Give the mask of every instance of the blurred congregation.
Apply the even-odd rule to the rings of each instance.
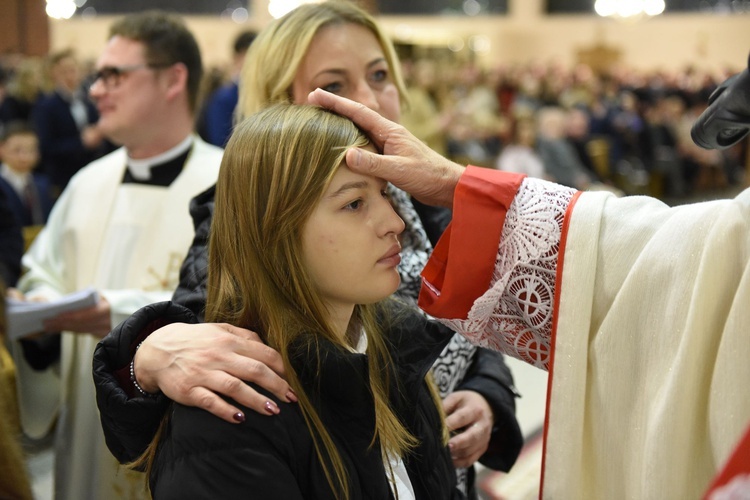
[[[693,2],[667,2],[663,20],[643,15],[626,20],[624,14],[603,20],[588,1],[578,12],[563,3],[543,0],[404,2],[367,0],[355,2],[380,20],[394,43],[406,89],[401,105],[401,124],[434,150],[460,164],[521,173],[581,190],[610,190],[618,196],[649,195],[671,205],[729,196],[750,184],[750,140],[723,150],[703,150],[693,143],[689,131],[720,83],[746,67],[750,36],[750,1]],[[270,0],[181,2],[155,1],[133,2],[77,1],[70,16],[56,18],[42,0],[9,0],[6,19],[0,22],[0,211],[2,230],[0,277],[5,287],[15,287],[24,272],[20,259],[43,229],[57,201],[80,170],[124,145],[99,127],[100,112],[89,91],[96,82],[105,86],[123,74],[106,75],[97,66],[97,56],[105,45],[109,26],[123,15],[146,7],[178,12],[196,38],[203,56],[203,73],[192,118],[195,134],[208,144],[224,148],[233,128],[242,66],[247,51],[265,25],[275,16]],[[19,428],[12,356],[1,356],[0,404],[16,432]],[[520,423],[528,439],[543,426],[545,387],[526,387],[527,400],[534,404],[529,424]],[[49,436],[24,437],[22,453],[35,453],[51,445]],[[526,498],[522,496],[492,496],[489,487],[479,494],[487,498]],[[530,474],[538,481],[538,469]],[[662,29],[664,39],[655,36]]]
[[[706,151],[694,145],[688,133],[693,122],[706,107],[711,93],[732,71],[712,72],[694,66],[677,70],[647,70],[618,66],[600,74],[584,63],[569,68],[556,63],[499,64],[486,68],[475,62],[429,57],[410,45],[398,45],[410,99],[403,112],[404,125],[433,148],[458,162],[524,173],[580,189],[602,186],[614,188],[627,195],[642,194],[673,200],[744,184],[746,171],[747,142],[723,151]],[[34,202],[18,214],[24,226],[42,225],[53,201],[77,170],[116,147],[96,130],[97,112],[87,93],[93,61],[81,59],[72,48],[41,57],[14,54],[3,57],[0,78],[3,98],[0,108],[3,142],[22,131],[35,137],[14,149],[30,157],[38,191]],[[211,99],[221,98],[221,87],[232,81],[233,72],[227,67],[215,66],[207,70],[201,89],[201,108],[195,128],[206,141],[223,147],[230,131],[232,108],[217,111],[209,105]],[[21,175],[5,163],[1,180],[6,191],[13,185],[20,198]],[[254,34],[246,32],[235,51],[243,53]],[[4,153],[14,155],[12,138]]]
[[[567,68],[552,64],[508,65],[485,69],[470,64],[444,69],[426,59],[407,62],[412,102],[404,117],[407,126],[436,149],[445,152],[457,162],[519,172],[580,189],[588,189],[596,186],[611,187],[629,195],[646,194],[661,198],[676,199],[744,183],[747,144],[722,152],[701,150],[691,142],[689,131],[694,121],[705,108],[715,87],[729,75],[712,75],[696,68],[687,68],[682,71],[645,71],[622,67],[608,73],[598,74],[585,64]]]
[[[541,55],[518,61],[492,53],[498,47],[451,47],[455,37],[443,32],[441,42],[410,40],[402,28],[411,19],[382,14],[386,26],[390,22],[408,88],[408,103],[403,106],[403,124],[428,145],[460,163],[520,172],[580,189],[603,188],[627,195],[646,194],[677,203],[687,197],[693,199],[744,183],[748,160],[746,141],[726,151],[704,151],[690,141],[689,127],[706,106],[716,85],[742,68],[743,60],[702,65],[691,53],[695,50],[687,42],[682,63],[658,67],[640,63],[638,53],[622,57],[628,41],[601,44],[601,27],[596,28],[596,42],[567,61]],[[95,61],[88,48],[65,42],[65,22],[78,24],[71,30],[89,29],[93,36],[99,31],[86,16],[93,3],[70,20],[51,20],[49,50],[43,54],[30,54],[18,49],[22,39],[7,40],[0,61],[0,126],[4,139],[17,128],[28,129],[22,149],[33,165],[16,170],[5,162],[0,182],[15,203],[15,212],[25,227],[39,226],[69,179],[80,168],[117,147],[96,129],[97,112],[87,93]],[[223,146],[228,137],[236,90],[221,89],[237,79],[242,56],[257,29],[245,29],[237,22],[228,21],[234,37],[207,57],[195,130],[210,143]],[[544,1],[517,5],[521,2],[497,2],[506,11],[499,23],[517,11],[544,10]],[[709,12],[701,2],[703,10],[687,14],[680,10],[674,17],[687,16],[686,25],[698,19],[725,21],[729,14]],[[461,13],[460,2],[443,2],[457,8],[445,15],[430,14],[440,23],[432,31],[444,30]],[[33,167],[34,190],[26,189],[25,170]],[[564,17],[553,13],[538,13],[542,21]],[[584,16],[577,12],[570,30],[576,30]],[[226,9],[217,23],[224,32],[227,25]],[[207,40],[215,35],[216,26],[205,29]],[[740,8],[732,17],[743,19],[748,15]],[[19,7],[19,20],[31,16],[21,11],[30,7]],[[714,36],[709,27],[700,37]],[[199,43],[208,43],[197,29]],[[369,7],[378,13],[378,5],[371,1]],[[27,244],[35,231],[27,229]],[[201,23],[209,22],[201,12]],[[622,42],[625,47],[613,51]]]

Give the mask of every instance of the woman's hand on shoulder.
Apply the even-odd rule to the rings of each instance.
[[[296,397],[284,378],[284,368],[280,354],[263,343],[257,334],[249,330],[227,324],[209,323],[195,324],[173,323],[160,328],[147,337],[136,352],[134,365],[135,377],[142,389],[147,392],[156,392],[160,390],[169,398],[184,405],[202,408],[226,421],[235,423],[244,421],[244,414],[240,409],[221,398],[219,394],[232,398],[238,403],[266,415],[278,414],[278,406],[243,381],[252,382],[271,392],[282,401],[296,402]]]

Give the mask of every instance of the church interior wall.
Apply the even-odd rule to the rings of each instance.
[[[568,66],[576,63],[578,51],[597,46],[612,48],[620,52],[622,63],[635,69],[677,69],[694,66],[718,71],[727,67],[741,69],[750,53],[750,14],[721,16],[705,14],[673,14],[650,19],[628,22],[589,16],[540,16],[533,19],[517,19],[512,16],[490,16],[470,18],[442,17],[379,17],[393,39],[417,45],[444,46],[464,43],[464,54],[472,41],[480,40],[480,50],[470,54],[483,66],[490,67],[500,64],[523,63],[533,61],[544,63],[554,62]],[[94,18],[74,18],[67,20],[50,20],[50,50],[74,47],[82,58],[94,60],[103,48],[112,17],[102,16]],[[268,19],[251,19],[242,25],[217,17],[189,16],[185,20],[198,39],[207,66],[228,64],[231,42],[238,32],[248,28],[260,29]]]

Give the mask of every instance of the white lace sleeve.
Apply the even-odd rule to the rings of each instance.
[[[557,264],[562,226],[566,210],[576,190],[534,178],[527,178],[523,182],[507,212],[495,265],[494,274],[488,290],[474,302],[466,320],[439,320],[475,344],[497,350],[543,369],[548,369]]]

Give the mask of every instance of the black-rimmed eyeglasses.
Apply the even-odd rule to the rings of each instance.
[[[135,65],[111,66],[104,66],[91,76],[90,85],[91,86],[100,81],[107,90],[115,89],[121,82],[123,76],[140,69],[162,69],[171,66],[167,64],[139,64]]]

